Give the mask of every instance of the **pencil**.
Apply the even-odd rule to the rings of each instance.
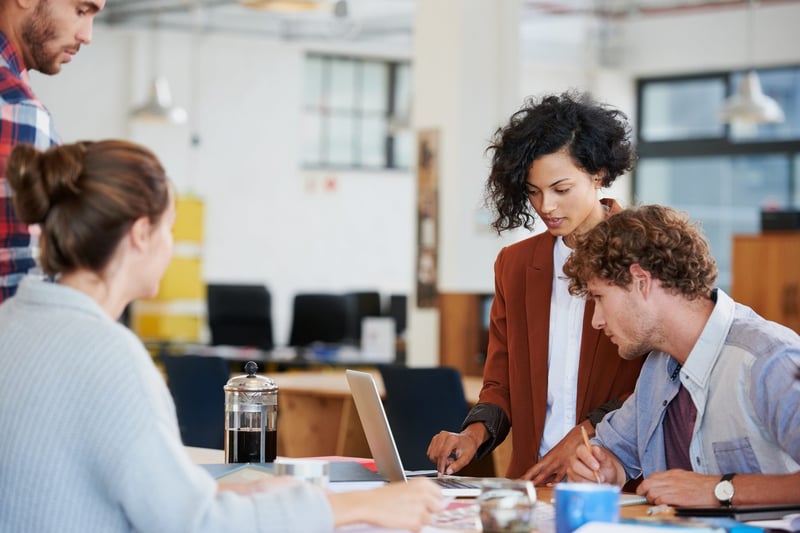
[[[591,456],[592,451],[588,435],[585,426],[581,425],[581,430],[584,442],[587,449]],[[599,472],[594,471],[595,478],[597,483],[601,483]]]

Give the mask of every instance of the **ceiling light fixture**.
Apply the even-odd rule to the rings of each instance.
[[[153,81],[150,88],[150,95],[147,101],[142,105],[133,109],[130,114],[131,118],[167,122],[175,124],[181,124],[187,121],[187,113],[183,108],[172,105],[171,94],[167,80],[162,76],[158,76]]]
[[[785,120],[784,113],[776,101],[763,93],[759,77],[754,70],[749,70],[743,77],[739,85],[738,92],[729,97],[725,102],[722,112],[722,119],[726,122],[779,123]]]
[[[328,1],[312,0],[240,0],[241,5],[248,7],[280,12],[303,12],[319,10],[328,5]]]
[[[757,72],[751,68],[743,77],[738,87],[738,92],[732,95],[724,102],[721,114],[722,120],[727,123],[739,122],[755,124],[762,123],[779,123],[785,120],[784,114],[777,102],[763,92]],[[747,37],[748,59],[751,66],[752,64],[754,33],[753,24],[755,0],[750,0],[747,15]]]

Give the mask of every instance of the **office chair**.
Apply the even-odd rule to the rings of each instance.
[[[406,327],[407,301],[407,296],[403,294],[392,294],[389,298],[389,307],[387,311],[386,316],[394,318],[395,322],[396,335],[401,336],[405,333]]]
[[[296,295],[294,299],[292,323],[289,342],[290,346],[304,347],[316,342],[327,343],[343,343],[347,336],[347,304],[344,295],[321,293],[305,293]]]
[[[224,386],[228,381],[230,373],[228,362],[221,358],[191,355],[171,355],[163,351],[158,355],[164,366],[167,379],[167,384],[175,403],[181,436],[184,445],[220,449],[224,449]]]
[[[368,291],[364,292],[351,292],[344,295],[346,301],[347,311],[347,340],[357,344],[360,342],[362,334],[362,320],[366,317],[377,317],[381,316],[381,301],[380,294],[376,291]]]
[[[468,406],[464,393],[462,379],[457,369],[448,367],[413,368],[397,365],[380,365],[379,369],[384,383],[386,413],[404,468],[410,470],[419,470],[435,468],[426,455],[426,451],[432,437],[442,430],[458,432],[468,412]]]
[[[212,345],[225,345],[255,347],[265,351],[274,348],[271,312],[271,295],[264,285],[246,285],[208,284],[207,289],[207,313]]]

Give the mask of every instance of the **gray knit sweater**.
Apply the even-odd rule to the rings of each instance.
[[[205,470],[193,464],[181,444],[174,406],[166,385],[137,337],[109,317],[92,299],[80,292],[61,285],[25,279],[14,297],[0,305],[0,532],[141,532],[332,531],[333,515],[323,494],[309,485],[247,497],[228,492],[217,493],[215,482]]]

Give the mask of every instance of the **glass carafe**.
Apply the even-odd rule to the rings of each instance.
[[[231,378],[224,387],[225,395],[225,434],[224,447],[226,463],[248,463],[273,462],[277,454],[277,403],[278,387],[271,378],[256,375],[257,367],[256,362],[250,361],[244,366],[247,374]]]

